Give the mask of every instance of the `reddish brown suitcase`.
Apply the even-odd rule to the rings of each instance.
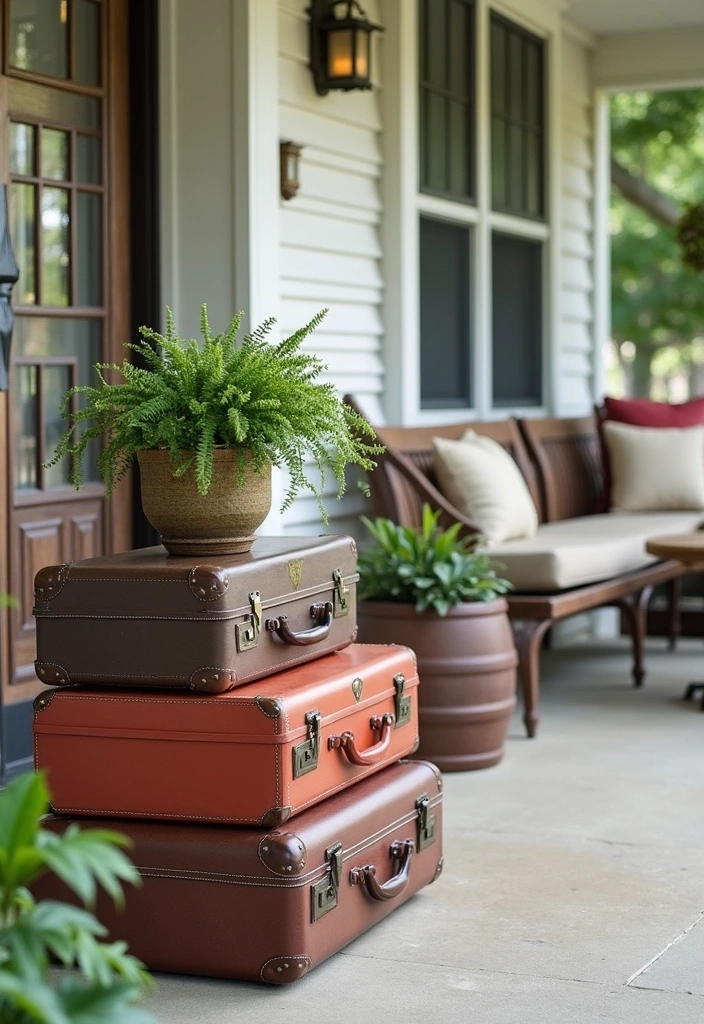
[[[34,703],[35,766],[48,772],[54,810],[66,813],[191,820],[272,826],[411,752],[418,744],[417,676],[414,656],[408,648],[391,645],[353,645],[341,651],[218,696],[156,691],[134,692],[61,688],[41,694]]]
[[[125,910],[116,913],[106,898],[100,901],[97,914],[115,939],[127,940],[130,950],[154,970],[284,984],[292,982],[371,927],[439,875],[442,866],[441,781],[438,770],[426,762],[405,761],[388,768],[376,776],[302,814],[290,827],[267,832],[212,826],[149,822],[120,822],[118,828],[135,842],[130,854],[144,879],[142,888],[128,891]],[[68,892],[54,877],[46,876],[35,888],[39,898],[68,899]],[[56,830],[65,827],[69,820],[50,817],[45,823]],[[100,821],[81,819],[81,827],[100,827]]]
[[[356,545],[346,536],[317,537],[258,537],[249,553],[197,562],[191,558],[170,556],[162,546],[42,568],[35,578],[35,614],[37,626],[37,675],[50,686],[77,683],[92,685],[182,687],[216,693],[342,648],[353,641],[356,630]]]

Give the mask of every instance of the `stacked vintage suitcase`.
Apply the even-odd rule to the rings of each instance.
[[[54,811],[49,827],[64,829],[73,816],[94,828],[109,815],[134,842],[132,856],[143,877],[143,888],[129,893],[125,910],[117,916],[106,900],[100,908],[101,919],[153,969],[283,984],[297,979],[436,878],[441,868],[441,785],[438,770],[424,762],[400,761],[417,746],[417,676],[413,654],[405,647],[355,645],[356,547],[349,537],[259,538],[248,554],[202,559],[169,556],[161,547],[41,569],[35,581],[39,679],[56,688],[36,698],[34,722],[36,768],[48,771]],[[57,883],[45,880],[43,895],[58,896]]]

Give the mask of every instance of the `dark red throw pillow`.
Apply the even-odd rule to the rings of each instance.
[[[632,399],[618,399],[607,396],[604,400],[606,419],[635,426],[659,428],[684,428],[704,424],[704,396],[679,404],[669,404],[640,398]]]
[[[704,425],[704,395],[679,404],[657,402],[642,398],[624,399],[605,397],[603,406],[596,409],[604,472],[604,511],[608,511],[611,505],[611,476],[608,452],[601,428],[604,421],[609,420],[635,426],[657,428],[683,428]]]

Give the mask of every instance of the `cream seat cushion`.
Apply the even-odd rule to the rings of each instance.
[[[510,580],[519,591],[555,591],[592,583],[638,569],[658,560],[645,551],[645,541],[657,535],[693,531],[704,521],[704,513],[675,512],[671,513],[610,513],[580,517],[540,525],[534,537],[504,543],[492,549],[491,556],[504,566],[499,573]]]
[[[685,428],[646,428],[606,420],[602,428],[609,459],[611,478],[611,512],[636,512],[704,509],[704,425]]]
[[[496,441],[467,430],[460,440],[434,437],[434,468],[440,491],[459,510],[477,526],[489,547],[514,538],[529,538],[535,534],[538,524],[536,509],[523,477],[510,455]]]

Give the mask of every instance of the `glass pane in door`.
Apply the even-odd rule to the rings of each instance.
[[[99,5],[91,0],[74,0],[75,64],[75,80],[83,84],[94,86],[100,86],[100,12]]]
[[[28,124],[13,122],[11,126],[10,157],[10,173],[25,176],[33,176],[35,172],[34,165],[34,155],[35,151],[34,140],[34,126]]]
[[[47,460],[52,459],[58,440],[65,431],[67,425],[61,414],[61,408],[64,396],[72,385],[72,365],[44,365],[42,369],[42,402],[44,438],[44,452]],[[45,469],[44,488],[50,488],[69,485],[70,461],[64,457],[61,462]]]
[[[15,465],[15,487],[22,490],[35,489],[39,486],[38,473],[39,448],[38,443],[38,378],[37,367],[32,365],[17,365],[14,370],[14,404],[16,444]]]
[[[68,190],[45,186],[42,191],[41,252],[42,278],[42,306],[68,306],[70,301],[69,290],[70,253],[69,246],[69,215]]]
[[[102,306],[102,196],[94,193],[77,192],[77,302],[78,306]]]
[[[77,134],[76,139],[76,178],[79,183],[88,184],[101,184],[102,177],[101,140],[97,137]]]
[[[36,303],[35,236],[36,185],[14,182],[10,187],[9,211],[10,231],[15,257],[20,270],[20,276],[13,293],[14,305],[32,305]]]
[[[41,177],[61,181],[68,181],[70,177],[69,164],[69,133],[44,127],[41,132]]]
[[[10,19],[9,62],[12,67],[25,71],[64,79],[68,77],[68,0],[10,0]]]
[[[99,380],[93,366],[101,360],[103,323],[101,318],[25,316],[16,316],[14,334],[14,344],[18,357],[35,359],[40,363],[43,359],[67,357],[65,363],[57,368],[45,364],[42,369],[43,374],[50,374],[45,384],[44,437],[47,445],[56,443],[56,439],[65,428],[65,421],[59,422],[57,411],[60,399],[71,384],[66,376],[50,376],[53,370],[60,369],[65,375],[69,361],[73,366],[73,380],[74,384],[96,386]],[[84,462],[84,481],[94,482],[99,480],[97,461],[100,451],[99,441],[92,441],[88,448]],[[53,386],[53,407],[47,404],[46,394]],[[35,420],[35,433],[40,430],[39,422]],[[55,424],[50,429],[49,423]]]

